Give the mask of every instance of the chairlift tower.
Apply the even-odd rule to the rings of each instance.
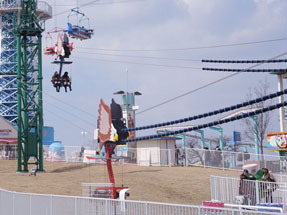
[[[52,17],[52,8],[47,3],[34,0],[5,0],[0,2],[1,47],[0,91],[0,114],[12,124],[18,128],[18,172],[28,172],[28,164],[36,164],[39,171],[43,171],[42,140],[43,117],[42,96],[42,46],[41,42],[43,29],[42,25],[44,21]],[[35,158],[32,162],[28,163],[31,157]]]

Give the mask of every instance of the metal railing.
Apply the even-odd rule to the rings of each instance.
[[[20,10],[21,2],[20,0],[4,0],[0,2],[0,10],[13,9],[17,9],[19,8]]]
[[[37,18],[49,19],[52,18],[52,8],[47,2],[43,1],[38,1],[37,4],[37,13],[41,13],[39,12],[43,13]]]
[[[287,212],[287,207],[286,203],[287,197],[287,184],[278,182],[270,182],[254,180],[240,180],[239,177],[237,178],[222,176],[211,176],[211,199],[214,201],[220,201],[229,204],[255,205],[260,205],[273,204],[278,206],[282,206],[285,212]]]
[[[287,185],[287,174],[281,173],[272,173],[272,174],[274,177],[276,182],[282,183],[286,183]],[[222,175],[224,177],[228,177],[237,179],[239,178],[239,174],[226,174]]]
[[[50,195],[34,194],[13,192],[0,189],[0,214],[3,215],[76,215],[93,215],[97,214],[102,215],[172,215],[231,215],[247,215],[258,214],[259,210],[261,214],[267,214],[271,215],[276,214],[283,214],[281,210],[277,208],[259,207],[247,208],[240,207],[230,208],[209,207],[203,206],[185,205],[135,201],[131,201],[127,200],[123,201],[108,199],[89,198],[68,196]],[[235,206],[229,205],[229,207],[233,207]],[[273,212],[270,210],[277,210]]]
[[[21,0],[1,0],[0,3],[0,13],[3,12],[14,12],[22,9],[21,4],[22,3]],[[45,20],[51,18],[52,18],[52,8],[47,2],[43,1],[38,1],[37,4],[37,14],[39,19],[43,19]]]
[[[263,167],[267,168],[273,172],[287,172],[287,157],[280,156],[266,155],[259,155],[251,153],[235,152],[229,151],[209,150],[203,149],[187,148],[182,156],[183,158],[181,162],[187,166],[191,165],[194,166],[208,167],[224,169],[233,170],[242,170],[245,164],[254,163],[258,164],[258,169]]]
[[[17,146],[13,144],[14,145],[10,144],[9,145],[7,144],[0,144],[0,160],[13,160],[17,159]]]

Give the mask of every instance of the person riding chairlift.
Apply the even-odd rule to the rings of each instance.
[[[58,56],[60,60],[60,61],[64,61],[64,58],[69,58],[70,54],[71,56],[72,45],[72,43],[70,47],[69,40],[69,39],[66,33],[65,35],[64,33],[63,38],[62,44],[61,46],[62,50],[60,54],[58,53],[55,59],[56,60],[58,60]],[[56,43],[55,48],[55,53],[57,53],[57,49],[59,48]]]
[[[62,57],[66,58],[70,58],[69,57],[71,54],[71,48],[69,44],[69,40],[67,34],[64,34],[63,44],[64,56]]]
[[[62,75],[62,80],[64,88],[65,88],[65,92],[67,92],[67,87],[69,87],[70,91],[72,91],[71,86],[71,82],[70,78],[68,74],[68,72],[65,72],[63,76]]]
[[[51,83],[52,81],[53,85],[53,86],[57,88],[58,87],[60,87],[61,83],[61,79],[59,73],[56,71],[52,77]]]

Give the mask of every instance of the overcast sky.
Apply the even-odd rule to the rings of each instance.
[[[47,0],[52,5],[54,14],[59,14],[46,22],[46,32],[55,27],[66,28],[69,10],[76,6],[87,5],[80,8],[90,19],[90,27],[95,30],[92,39],[83,41],[73,40],[75,48],[70,58],[74,63],[70,66],[66,66],[65,70],[70,71],[73,91],[56,93],[50,81],[51,76],[58,67],[50,64],[54,57],[44,55],[44,95],[44,124],[55,128],[55,137],[66,145],[80,145],[84,142],[80,131],[88,131],[87,141],[92,140],[92,133],[96,126],[98,106],[101,97],[109,105],[113,97],[120,103],[120,97],[112,93],[121,90],[130,92],[139,91],[143,95],[136,97],[136,103],[140,108],[138,112],[142,111],[173,98],[204,86],[208,86],[166,104],[137,115],[136,122],[138,126],[178,119],[240,103],[245,100],[248,91],[267,79],[270,84],[270,92],[277,92],[277,77],[273,75],[260,73],[244,73],[233,76],[215,84],[208,85],[215,81],[231,75],[230,73],[201,71],[201,67],[247,68],[252,65],[231,64],[227,65],[221,65],[201,63],[201,59],[228,59],[232,60],[241,59],[270,59],[287,51],[287,0],[133,0],[97,0],[93,4],[85,5],[92,1],[84,0],[73,1]],[[239,130],[242,126],[241,121],[223,125],[224,135],[231,136],[232,129]],[[273,118],[272,125],[269,131],[279,131],[278,111],[273,111]],[[272,65],[262,65],[257,68],[286,68],[286,63]],[[256,43],[245,45],[234,45],[236,44],[281,39],[286,39],[272,42]],[[218,136],[215,131],[206,128],[206,136]],[[195,124],[204,123],[214,120],[215,118],[206,119],[188,124]],[[137,136],[148,134],[154,134],[156,130],[150,130],[142,133],[138,132]],[[231,46],[215,47],[214,46],[235,44]],[[56,41],[47,40],[48,45]],[[46,45],[45,34],[42,42]]]

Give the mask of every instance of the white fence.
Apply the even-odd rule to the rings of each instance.
[[[0,160],[12,160],[17,159],[17,146],[13,144],[0,144]]]
[[[117,151],[118,146],[116,149],[116,155],[121,155],[124,159],[124,163],[134,164],[146,166],[195,166],[208,167],[232,170],[242,170],[243,165],[250,163],[258,163],[258,168],[266,167],[274,173],[277,172],[287,172],[287,157],[267,155],[259,155],[248,153],[225,151],[207,150],[203,149],[187,148],[185,150],[173,149],[160,149],[155,147],[149,148],[128,148],[125,152]],[[43,146],[44,150],[43,154],[45,160],[53,161],[74,162],[82,162],[84,158],[84,150],[90,149],[89,147],[75,146],[67,146],[53,147]],[[0,146],[0,159],[17,159],[17,147],[12,145],[8,151],[5,144]]]
[[[276,182],[283,183],[287,184],[287,174],[285,173],[272,173],[272,174],[274,177]],[[221,176],[226,177],[234,178],[238,180],[239,178],[239,174],[226,174]]]
[[[243,165],[251,163],[258,163],[258,169],[263,167],[267,168],[273,172],[287,172],[287,157],[267,155],[255,155],[257,154],[239,152],[225,151],[210,150],[189,148],[190,149],[186,149],[183,160],[185,163],[185,165],[189,165],[205,167],[209,167],[225,169],[234,170],[242,170]]]
[[[254,205],[258,205],[273,204],[277,206],[282,206],[287,213],[286,200],[287,202],[287,184],[278,182],[270,182],[254,180],[240,180],[238,175],[238,178],[217,176],[211,176],[211,199],[215,201],[221,201],[225,203],[233,204]]]
[[[13,192],[0,189],[0,215],[136,215],[195,215],[246,215],[259,214],[267,214],[271,215],[276,214],[282,214],[282,210],[277,210],[277,212],[271,212],[269,207],[269,211],[263,211],[264,208],[257,207],[247,210],[241,207],[239,208],[228,208],[208,207],[188,205],[181,205],[149,202],[131,201],[123,201],[107,199],[102,199],[78,197],[50,195],[32,194]]]

